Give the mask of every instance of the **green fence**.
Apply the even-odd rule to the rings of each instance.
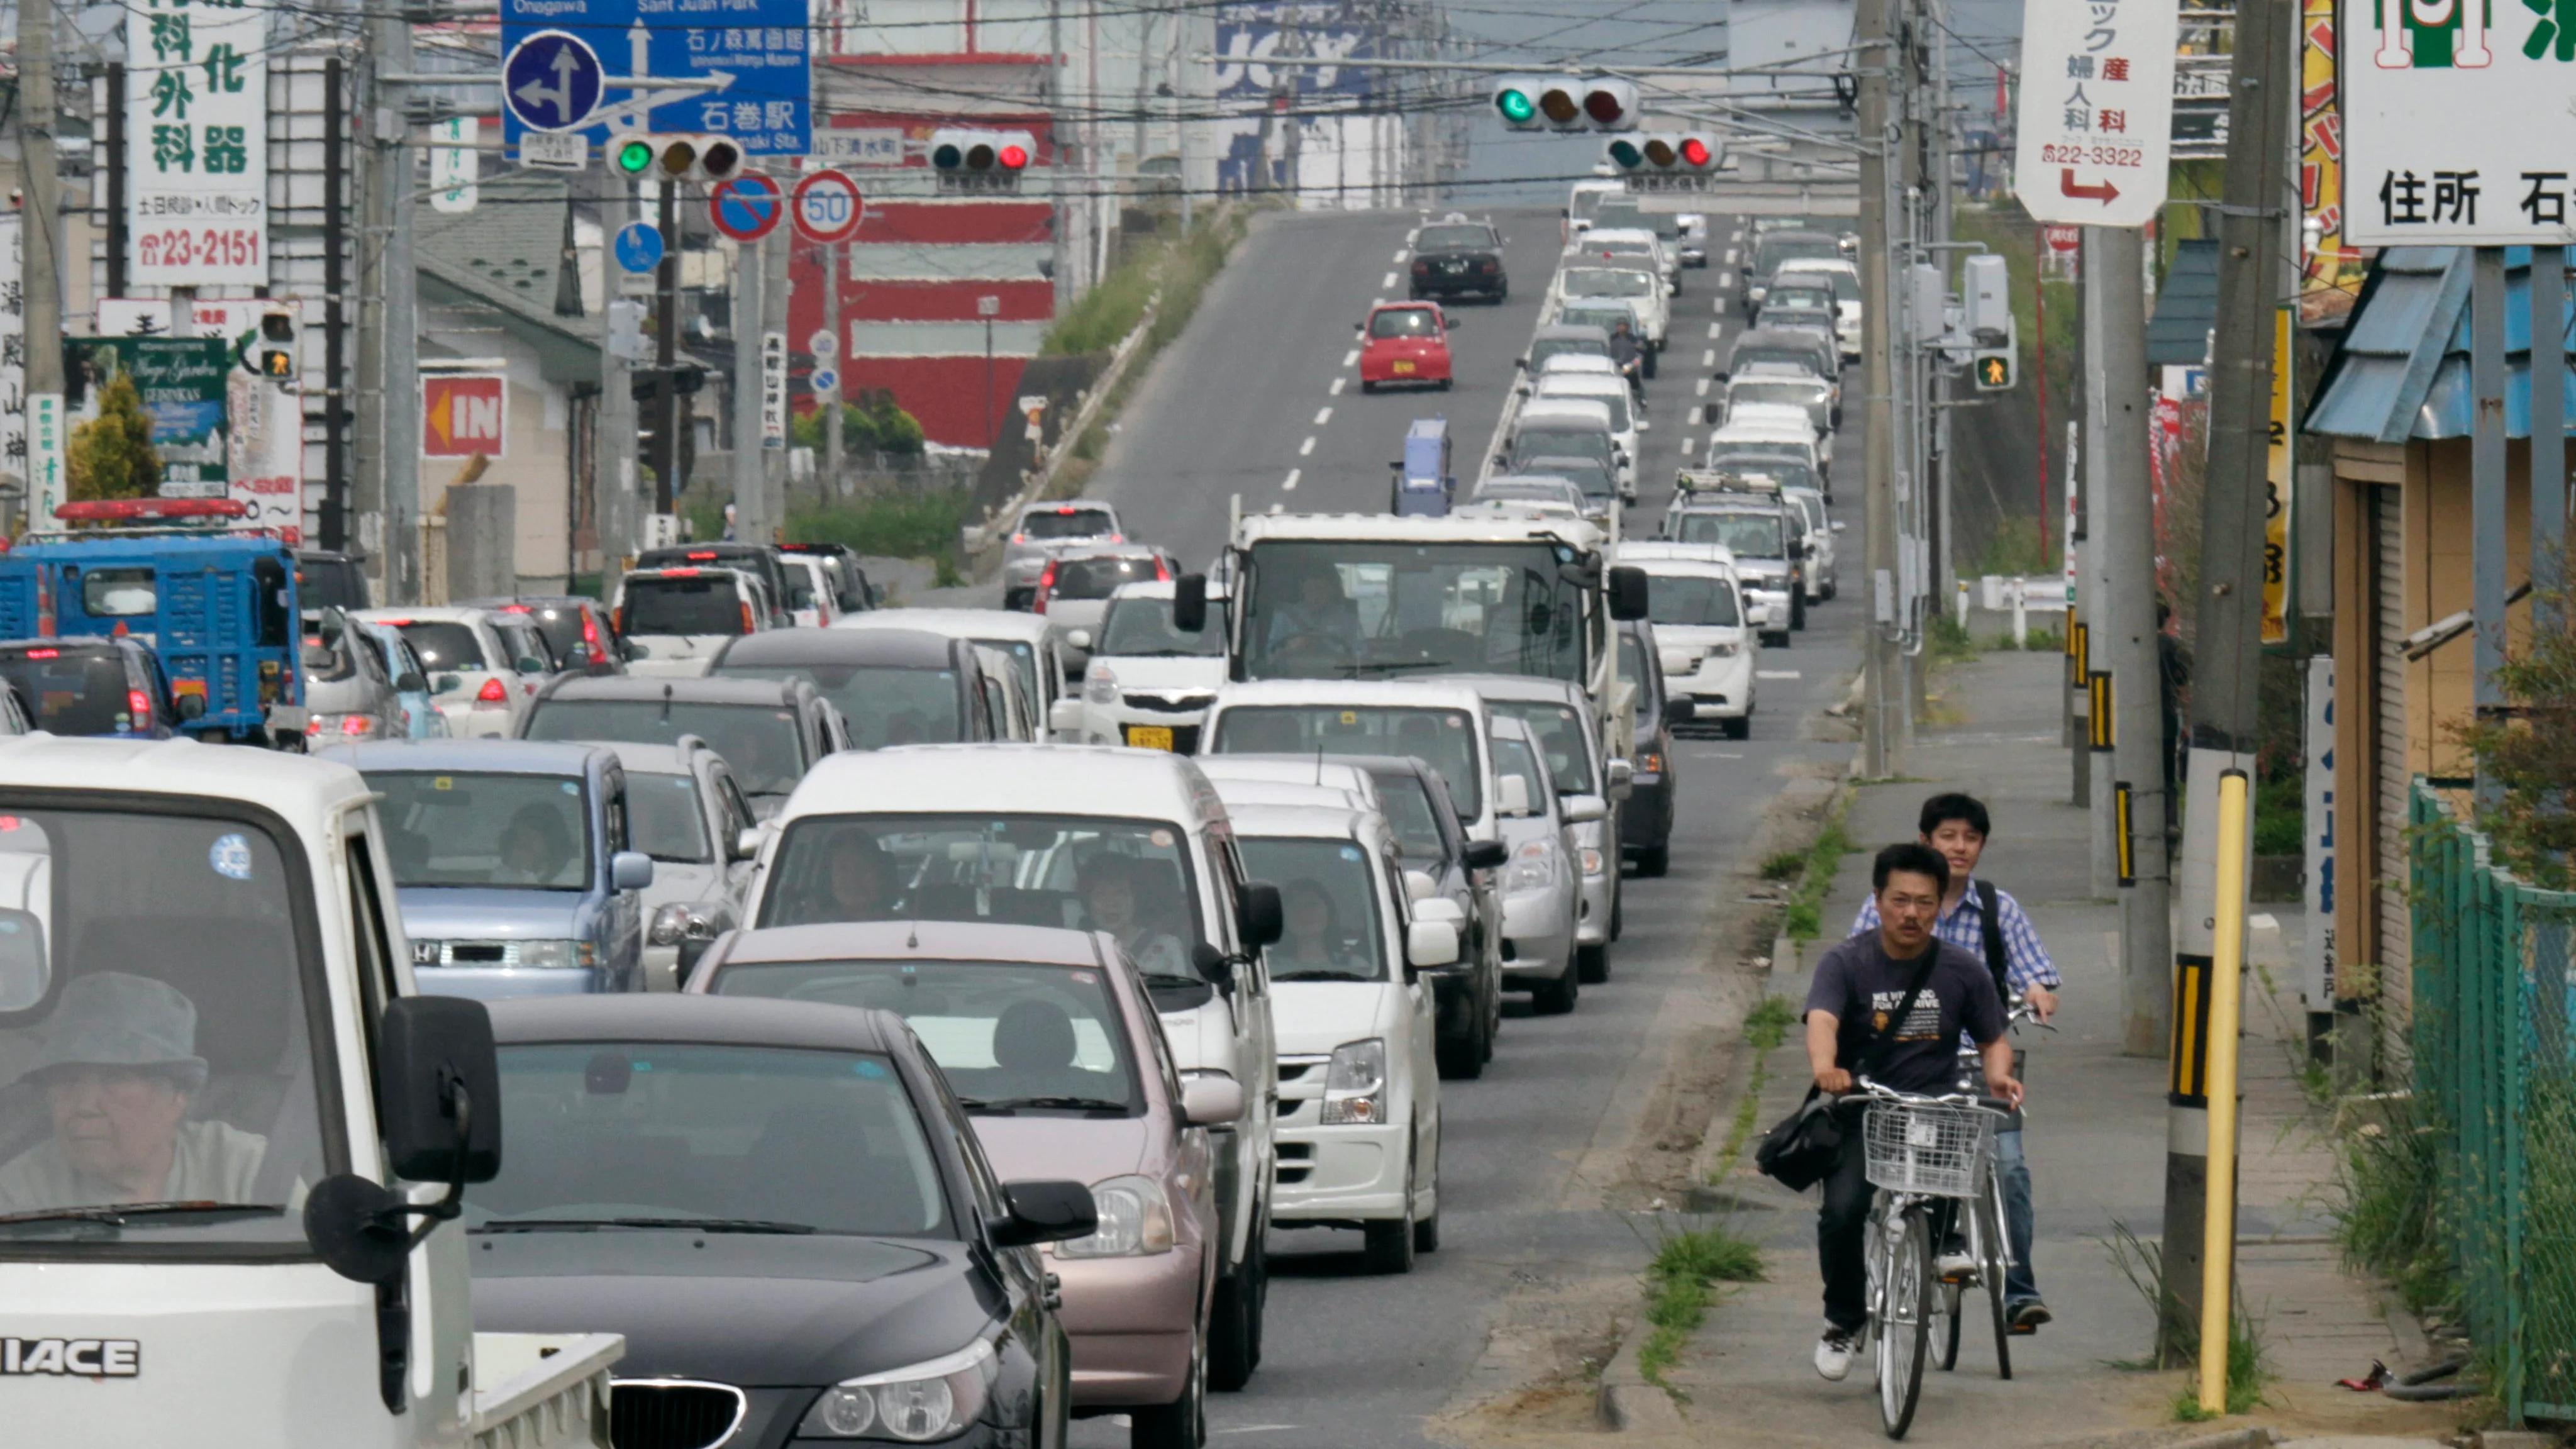
[[[2576,894],[2533,888],[2489,860],[2486,838],[2457,821],[2443,800],[2418,781],[2412,803],[2413,1042],[2416,1088],[2439,1132],[2445,1229],[2471,1333],[2503,1406],[2518,1425],[2526,1418],[2576,1419],[2576,1060],[2570,1001],[2576,997]]]

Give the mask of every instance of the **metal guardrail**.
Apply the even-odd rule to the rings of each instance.
[[[2410,807],[2414,1067],[2416,1092],[2437,1135],[2442,1224],[2474,1343],[2491,1366],[2492,1390],[2517,1427],[2527,1419],[2576,1420],[2576,893],[2535,888],[2491,861],[2487,838],[2455,819],[2446,800],[2417,778]]]

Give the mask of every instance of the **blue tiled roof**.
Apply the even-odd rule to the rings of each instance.
[[[2470,349],[2470,250],[2456,247],[2399,247],[2383,249],[2306,418],[2307,432],[2390,443],[2464,437],[2471,431]],[[2532,248],[2507,248],[2506,346],[2509,369],[2506,401],[2508,436],[2526,439],[2531,431],[2528,278]],[[2565,407],[2571,427],[2576,427],[2576,367],[2572,367]],[[2576,319],[2575,293],[2563,318]]]

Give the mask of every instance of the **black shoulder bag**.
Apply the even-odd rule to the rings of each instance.
[[[1843,1130],[1833,1111],[1835,1103],[1812,1084],[1800,1107],[1769,1130],[1754,1154],[1757,1170],[1793,1191],[1802,1191],[1832,1173],[1843,1148]],[[1899,1008],[1868,1036],[1854,1069],[1855,1076],[1869,1074],[1900,1023],[1909,1017],[1939,960],[1938,942],[1928,949],[1915,970]]]

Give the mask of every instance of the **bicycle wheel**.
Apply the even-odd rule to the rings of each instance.
[[[1919,1207],[1909,1210],[1890,1239],[1884,1300],[1887,1311],[1880,1330],[1877,1359],[1879,1396],[1883,1427],[1890,1439],[1901,1439],[1907,1432],[1917,1406],[1929,1340],[1926,1318],[1937,1291],[1928,1214]]]
[[[2010,1327],[2006,1299],[2007,1262],[2011,1248],[2005,1229],[1999,1176],[1990,1175],[1987,1191],[1972,1205],[1979,1219],[1979,1234],[1984,1254],[1979,1270],[1986,1286],[1992,1319],[1999,1377],[2005,1381],[2013,1378],[2009,1343]]]
[[[1962,1333],[1963,1293],[1960,1284],[1944,1282],[1937,1285],[1934,1331],[1941,1346],[1937,1366],[1945,1372],[1955,1369]]]

